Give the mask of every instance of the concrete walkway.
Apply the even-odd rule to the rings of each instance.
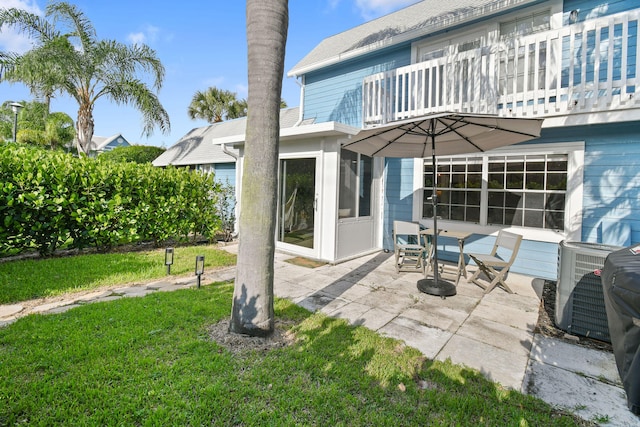
[[[557,407],[569,410],[583,418],[610,426],[640,426],[640,420],[627,409],[625,392],[621,385],[613,354],[569,344],[563,341],[534,334],[538,316],[542,282],[530,277],[512,274],[507,279],[515,294],[509,294],[499,288],[485,295],[482,289],[461,279],[455,296],[444,299],[419,292],[415,284],[423,275],[416,273],[396,273],[392,254],[378,253],[335,265],[327,265],[312,269],[285,262],[293,256],[276,253],[274,289],[276,296],[289,299],[311,311],[319,311],[333,317],[345,319],[354,325],[361,325],[387,336],[399,339],[421,351],[428,358],[439,360],[450,358],[453,363],[465,365],[481,372],[489,379],[510,388],[534,395]],[[55,313],[68,310],[79,305],[125,297],[143,296],[151,292],[175,290],[196,285],[195,278],[168,279],[140,286],[132,286],[91,293],[29,307],[18,304],[0,307],[0,326],[13,322],[17,318],[30,313]],[[202,283],[231,280],[235,277],[235,267],[206,274]],[[238,247],[233,245],[223,248],[234,252]]]

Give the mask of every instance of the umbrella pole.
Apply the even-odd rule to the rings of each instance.
[[[431,125],[432,149],[432,177],[433,191],[432,195],[433,213],[433,224],[434,228],[433,237],[433,262],[434,260],[433,270],[434,280],[426,279],[422,279],[418,281],[417,286],[420,291],[432,295],[441,296],[441,298],[456,295],[456,286],[452,283],[439,279],[438,264],[438,254],[437,239],[438,235],[437,216],[437,173],[436,166],[435,143],[435,122],[432,121]]]
[[[433,227],[434,225],[433,241],[434,249],[433,247],[434,257],[433,255],[434,263],[433,267],[434,277],[434,284],[437,288],[439,279],[438,264],[438,253],[437,238],[439,233],[437,225],[437,174],[436,167],[435,144],[435,135],[432,135],[432,186],[433,190],[432,194],[433,216]]]

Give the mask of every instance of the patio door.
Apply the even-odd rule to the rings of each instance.
[[[301,248],[314,249],[315,245],[316,184],[316,158],[296,158],[292,159],[280,159],[279,178],[278,226],[277,241]]]

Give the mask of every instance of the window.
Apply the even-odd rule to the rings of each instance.
[[[347,218],[371,216],[371,204],[372,168],[373,162],[372,158],[367,156],[346,150],[342,150],[340,162],[339,195],[339,218]]]
[[[558,154],[529,153],[516,155],[508,154],[475,156],[437,159],[438,217],[446,220],[461,221],[486,225],[502,225],[546,229],[564,231],[564,223],[567,189],[567,178],[569,174],[569,154]],[[424,166],[424,195],[423,218],[433,218],[431,195],[433,165],[427,159]]]
[[[462,158],[458,159],[450,159],[446,163],[439,159],[437,172],[438,212],[439,218],[478,223],[480,219],[480,210],[482,175],[482,158]],[[427,200],[433,189],[432,166],[428,161],[425,165],[425,207],[424,212],[429,214],[423,217],[433,218],[432,202]]]
[[[519,16],[512,20],[500,23],[500,36],[503,38],[512,37],[516,35],[523,36],[539,32],[550,30],[550,10],[545,10],[545,11]]]

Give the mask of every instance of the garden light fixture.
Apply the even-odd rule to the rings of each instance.
[[[196,257],[195,270],[195,274],[197,277],[197,287],[200,288],[201,284],[201,277],[204,272],[204,255],[197,255]]]
[[[174,260],[174,249],[172,248],[166,248],[165,251],[165,265],[167,268],[167,275],[171,274],[170,273],[171,265],[173,264]]]
[[[11,107],[14,114],[13,136],[13,142],[17,142],[17,122],[18,114],[20,111],[24,106],[23,105],[16,102],[13,102],[8,105]]]

